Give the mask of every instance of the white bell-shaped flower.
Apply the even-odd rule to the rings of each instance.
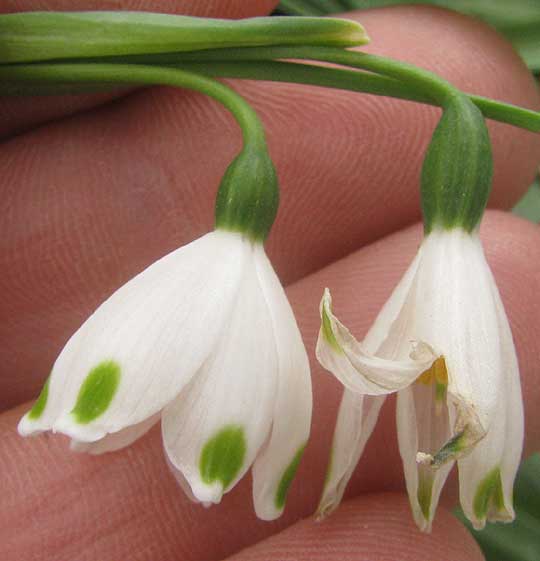
[[[332,313],[330,296],[327,290],[321,304],[322,325],[317,346],[317,358],[346,386],[339,412],[327,481],[319,509],[321,516],[336,507],[374,426],[385,395],[397,391],[397,418],[398,436],[408,493],[416,523],[424,530],[430,529],[442,487],[455,460],[459,466],[461,504],[466,515],[476,528],[482,528],[486,521],[511,521],[514,516],[512,505],[512,486],[520,460],[523,437],[523,411],[517,360],[509,324],[493,277],[485,258],[478,234],[457,229],[434,229],[426,236],[416,257],[384,307],[363,342],[359,344]]]
[[[165,256],[125,284],[103,303],[69,340],[54,365],[48,381],[33,408],[20,420],[19,433],[27,435],[49,430],[71,436],[73,449],[97,454],[126,447],[161,419],[163,439],[168,461],[178,479],[194,500],[217,504],[253,464],[253,491],[256,514],[263,519],[274,519],[282,513],[287,491],[309,435],[312,403],[309,365],[303,342],[286,296],[261,244],[239,233],[216,230]]]

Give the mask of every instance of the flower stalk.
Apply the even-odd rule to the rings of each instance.
[[[216,227],[227,230],[241,232],[254,240],[264,241],[275,219],[279,202],[279,194],[276,173],[268,152],[263,125],[256,113],[246,101],[232,89],[209,77],[177,68],[140,65],[91,63],[87,64],[49,64],[16,66],[12,67],[12,73],[21,77],[27,72],[33,80],[49,84],[92,84],[105,82],[118,84],[163,85],[186,88],[205,94],[223,104],[233,115],[241,128],[243,137],[243,148],[228,168],[221,182],[215,207]]]
[[[219,78],[236,78],[274,81],[313,85],[391,97],[427,104],[442,106],[447,93],[436,86],[440,93],[434,96],[429,85],[439,78],[435,75],[408,64],[381,57],[336,48],[299,45],[293,46],[251,47],[231,47],[190,52],[162,53],[145,53],[134,55],[117,55],[68,59],[71,64],[141,64],[145,66],[170,66]],[[0,95],[49,95],[114,89],[116,80],[95,79],[90,83],[58,80],[53,62],[26,64],[0,64]],[[480,109],[485,117],[534,132],[540,132],[540,113],[520,107],[472,94],[464,94]],[[291,58],[332,63],[365,71],[355,71],[282,61]]]

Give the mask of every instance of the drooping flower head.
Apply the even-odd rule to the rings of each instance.
[[[262,243],[272,224],[277,208],[277,186],[274,169],[266,151],[245,149],[226,171],[219,193],[216,211],[216,230],[161,258],[111,295],[83,324],[64,347],[36,404],[20,421],[19,431],[23,436],[49,430],[69,435],[73,449],[98,454],[126,447],[160,421],[166,457],[175,476],[190,497],[205,504],[218,503],[253,465],[253,495],[256,514],[263,519],[274,519],[283,512],[286,495],[309,435],[312,403],[309,363],[302,339],[286,295],[266,255]]]
[[[461,505],[466,515],[476,528],[482,528],[486,521],[509,521],[513,520],[512,487],[520,460],[523,435],[523,413],[517,359],[510,329],[497,287],[484,255],[477,227],[483,212],[491,178],[489,141],[482,119],[469,107],[449,107],[444,113],[427,155],[423,173],[423,192],[425,237],[415,258],[361,344],[357,341],[332,313],[330,294],[326,291],[321,304],[322,325],[317,346],[317,356],[322,365],[334,373],[346,387],[339,413],[327,482],[320,505],[321,515],[336,507],[374,426],[385,395],[397,391],[397,420],[399,447],[403,463],[408,494],[416,522],[424,530],[430,529],[441,490],[454,462],[458,462]],[[456,150],[455,143],[463,157],[461,161],[455,160]],[[459,139],[454,139],[458,123]]]

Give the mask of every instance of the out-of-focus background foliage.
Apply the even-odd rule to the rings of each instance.
[[[509,39],[537,79],[540,72],[540,0],[433,0],[429,1],[379,0],[282,0],[278,8],[277,13],[288,15],[320,15],[403,4],[428,4],[455,10],[486,21]],[[459,509],[455,514],[462,520],[480,545],[488,561],[540,561],[540,454],[537,453],[522,463],[515,486],[515,496],[516,520],[511,524],[490,524],[482,531],[474,531]],[[533,222],[540,223],[540,180],[538,177],[526,194],[514,208],[513,212]]]
[[[320,15],[403,4],[418,4],[433,5],[457,11],[486,21],[509,39],[520,54],[533,74],[540,75],[540,0],[427,0],[423,1],[405,0],[282,0],[278,8],[277,13],[288,15]],[[538,178],[514,209],[515,213],[533,222],[540,223],[540,182]],[[540,561],[540,550],[535,560]]]

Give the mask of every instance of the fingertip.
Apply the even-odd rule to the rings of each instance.
[[[319,524],[311,518],[301,521],[286,530],[232,556],[228,561],[253,561],[263,559],[278,559],[282,561],[356,561],[363,558],[372,561],[387,561],[391,559],[410,561],[483,561],[483,556],[478,546],[463,525],[448,512],[441,508],[431,534],[423,534],[414,526],[406,497],[400,494],[387,493],[367,495],[344,503],[332,516]]]

